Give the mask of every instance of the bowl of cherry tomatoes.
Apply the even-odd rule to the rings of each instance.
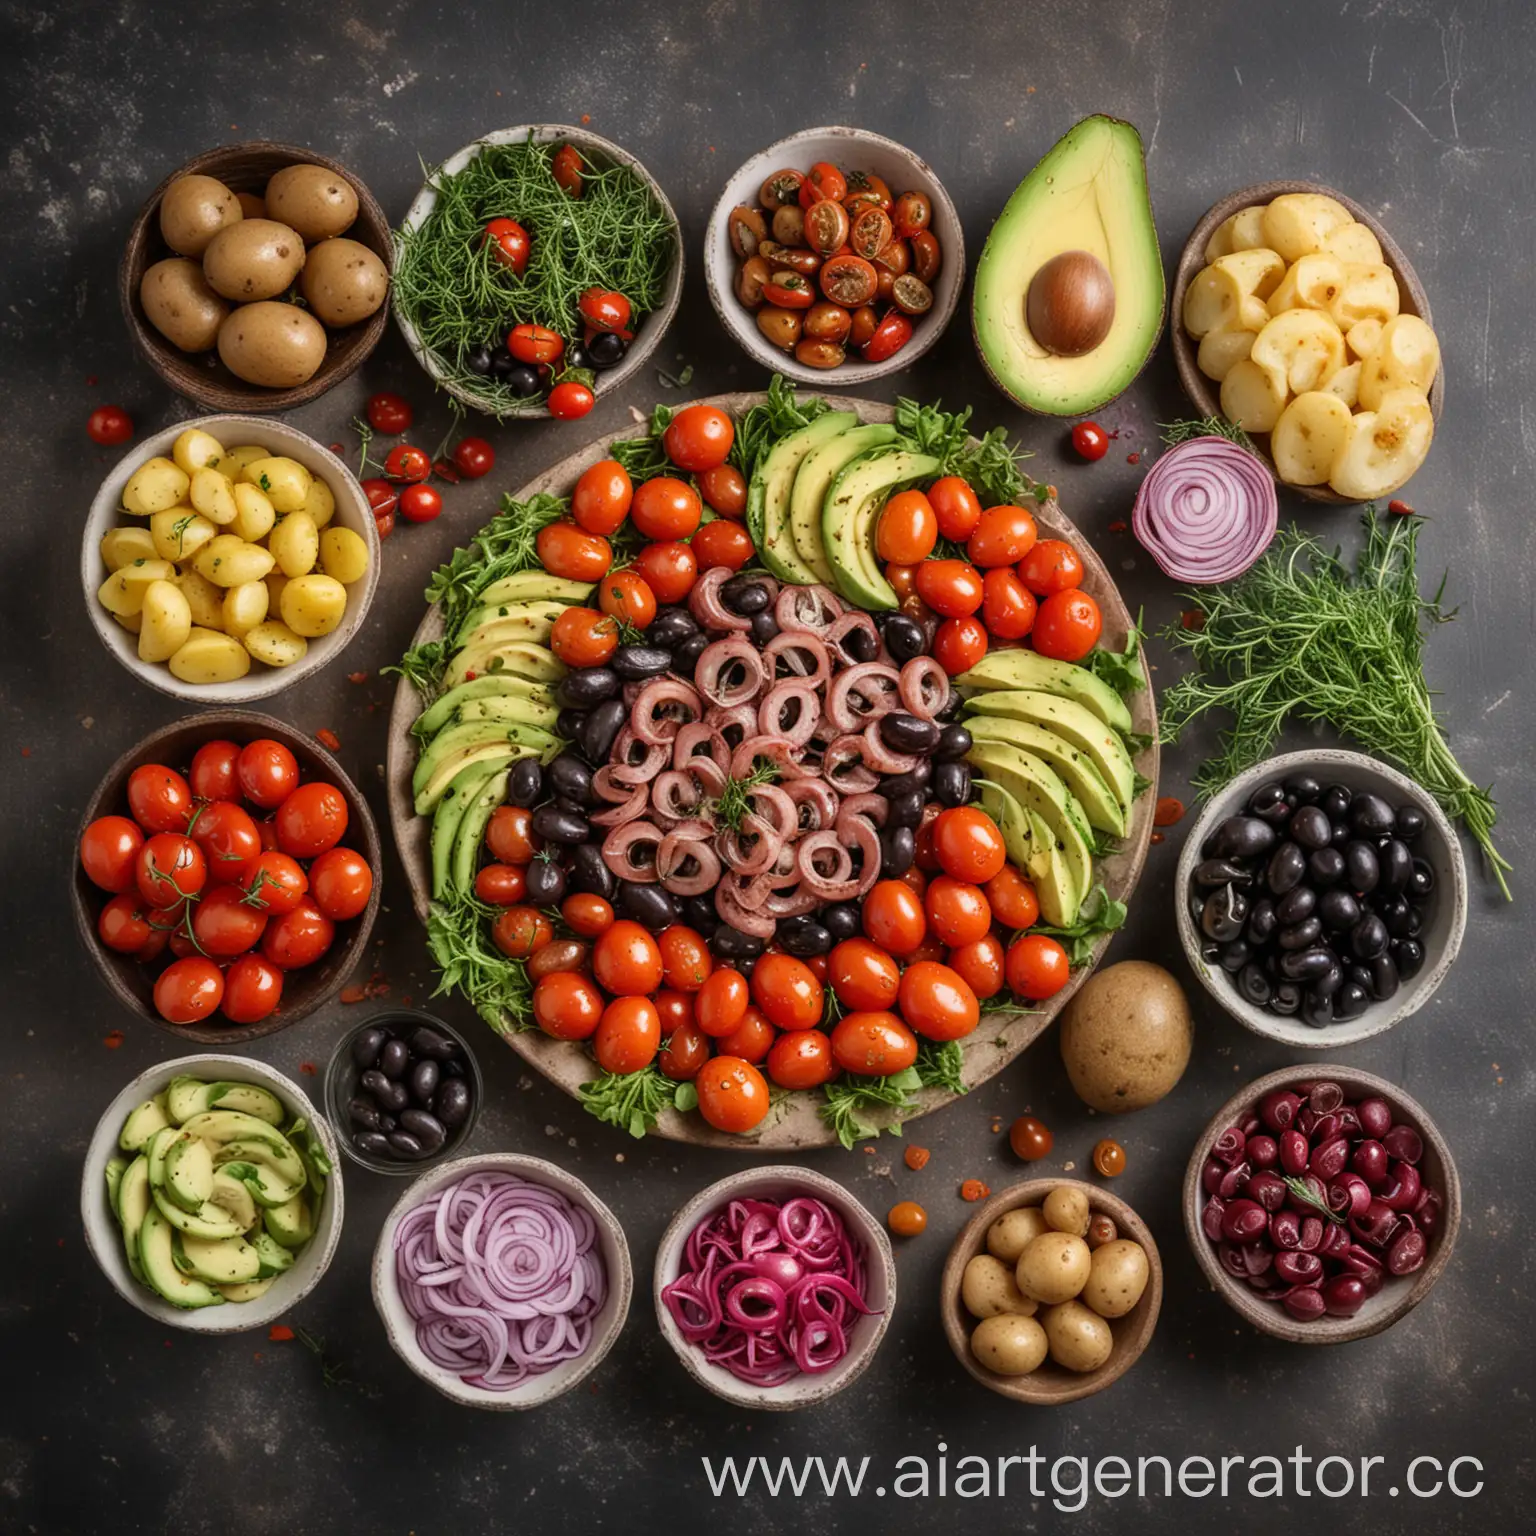
[[[955,207],[933,169],[909,149],[876,133],[844,126],[811,128],[779,141],[750,158],[728,179],[705,229],[705,273],[712,303],[726,329],[757,362],[802,383],[853,386],[905,369],[935,343],[953,317],[965,283],[964,237]]]
[[[247,711],[217,711],[155,731],[118,759],[97,787],[82,816],[73,881],[73,911],[80,936],[110,991],[137,1015],[186,1040],[209,1045],[241,1045],[297,1022],[338,991],[365,951],[380,902],[381,843],[369,806],[334,757],[317,743],[275,718]]]

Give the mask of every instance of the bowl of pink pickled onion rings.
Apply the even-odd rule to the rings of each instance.
[[[896,1303],[896,1273],[889,1240],[880,1222],[839,1183],[806,1169],[772,1165],[734,1175],[704,1189],[676,1214],[661,1240],[654,1273],[655,1304],[661,1331],[691,1376],[715,1395],[742,1407],[787,1412],[823,1402],[856,1380],[875,1356]]]
[[[575,1387],[600,1363],[624,1327],[632,1292],[632,1271],[626,1238],[616,1218],[585,1184],[548,1161],[515,1154],[493,1154],[456,1159],[427,1172],[407,1189],[384,1223],[374,1255],[372,1290],[391,1345],[411,1369],[444,1395],[465,1406],[515,1412],[546,1403]]]

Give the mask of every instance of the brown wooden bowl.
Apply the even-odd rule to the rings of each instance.
[[[974,1379],[998,1394],[1020,1402],[1048,1406],[1072,1402],[1095,1394],[1113,1384],[1133,1366],[1153,1336],[1162,1301],[1164,1280],[1161,1258],[1149,1228],[1126,1202],[1098,1185],[1065,1178],[1037,1178],[1017,1184],[992,1197],[959,1233],[950,1250],[941,1281],[941,1310],[945,1333],[958,1360]],[[1052,1190],[1063,1187],[1080,1189],[1087,1195],[1091,1213],[1111,1216],[1121,1237],[1133,1239],[1145,1250],[1149,1268],[1148,1284],[1136,1306],[1122,1318],[1108,1320],[1114,1342],[1109,1360],[1094,1372],[1073,1372],[1049,1359],[1027,1376],[1001,1376],[980,1364],[970,1350],[970,1336],[977,1322],[960,1299],[963,1272],[971,1259],[986,1252],[986,1232],[993,1222],[1009,1211],[1040,1204]]]
[[[418,744],[409,729],[424,706],[413,685],[403,677],[397,687],[390,718],[386,781],[391,825],[419,918],[426,923],[431,907],[429,820],[415,816],[410,786]],[[818,1113],[816,1096],[801,1092],[782,1096],[756,1132],[736,1136],[709,1128],[698,1115],[667,1109],[657,1119],[655,1134],[667,1139],[749,1153],[794,1151],[837,1144],[836,1135]],[[1109,942],[1108,934],[1097,943],[1091,962],[1078,969],[1061,992],[1029,1011],[986,1014],[986,1024],[964,1042],[963,1082],[971,1089],[988,1080],[1018,1057],[1048,1026],[1093,971]],[[1132,823],[1118,851],[1098,863],[1100,877],[1111,897],[1128,901],[1140,877],[1151,838],[1159,757],[1155,704],[1144,658],[1145,686],[1129,698],[1134,730],[1153,742],[1136,760],[1139,771],[1153,782],[1133,807]],[[1124,646],[1134,619],[1097,551],[1052,500],[1034,509],[1042,535],[1070,540],[1081,553],[1085,569],[1083,588],[1096,598],[1103,616],[1103,644],[1118,649]],[[596,1073],[591,1057],[579,1043],[557,1041],[534,1028],[502,1037],[532,1066],[573,1096]],[[518,500],[546,492],[567,496],[582,472],[617,440],[634,437],[645,429],[632,424],[580,449],[517,491]],[[889,404],[829,394],[838,407],[857,411],[865,423],[889,423],[895,416]],[[732,393],[704,400],[734,416],[766,398],[762,393]],[[919,1107],[908,1121],[953,1102],[957,1095],[932,1087],[915,1094]],[[441,610],[431,606],[410,643],[414,646],[441,637]]]
[[[1375,1335],[1394,1325],[1426,1297],[1449,1262],[1461,1220],[1461,1190],[1451,1149],[1425,1110],[1403,1090],[1370,1072],[1331,1063],[1292,1066],[1261,1077],[1236,1094],[1212,1119],[1196,1142],[1184,1179],[1183,1208],[1187,1237],[1203,1272],[1214,1288],[1233,1309],[1259,1330],[1284,1341],[1305,1344],[1339,1344]],[[1425,1265],[1413,1275],[1389,1279],[1353,1318],[1325,1316],[1312,1322],[1299,1322],[1277,1304],[1264,1301],[1250,1287],[1228,1274],[1217,1259],[1215,1246],[1203,1233],[1202,1216],[1207,1200],[1200,1176],[1210,1148],[1223,1129],[1241,1123],[1270,1091],[1323,1081],[1333,1081],[1355,1096],[1379,1096],[1389,1103],[1400,1120],[1420,1132],[1425,1148],[1421,1165],[1427,1182],[1442,1193],[1445,1207]]]
[[[121,756],[102,779],[82,814],[80,832],[100,815],[127,814],[127,780],[135,767],[158,762],[184,772],[197,748],[209,740],[226,739],[241,743],[268,737],[281,741],[296,755],[303,780],[321,778],[337,786],[346,801],[350,820],[343,842],[366,858],[375,875],[369,903],[360,917],[338,924],[337,942],[317,964],[287,974],[279,1009],[257,1024],[216,1023],[221,1015],[197,1025],[174,1025],[161,1018],[152,1005],[154,972],[131,957],[108,950],[97,937],[97,917],[109,897],[89,880],[76,859],[72,879],[72,904],[77,931],[108,989],[125,1006],[145,1020],[186,1041],[215,1046],[239,1045],[279,1032],[310,1013],[337,992],[365,952],[381,900],[382,849],[375,820],[362,795],[333,756],[312,739],[272,716],[248,710],[207,711],[153,732]]]
[[[118,273],[119,300],[134,343],[158,376],[177,392],[210,411],[247,413],[284,411],[309,403],[352,374],[376,347],[388,323],[389,298],[365,321],[336,331],[327,327],[327,353],[317,372],[303,384],[290,389],[275,389],[244,382],[223,366],[216,350],[203,354],[183,353],[149,323],[138,296],[143,274],[151,264],[173,254],[160,236],[158,217],[160,200],[171,183],[183,175],[204,174],[218,179],[235,191],[261,194],[273,173],[295,163],[315,163],[347,179],[358,196],[358,216],[345,236],[370,248],[393,273],[393,249],[390,225],[376,199],[361,179],[339,162],[308,148],[265,141],[252,141],[215,148],[188,161],[160,183],[142,207],[131,229]]]
[[[1219,385],[1201,372],[1197,364],[1198,345],[1183,328],[1182,313],[1188,287],[1205,265],[1204,250],[1216,228],[1231,215],[1288,193],[1319,193],[1335,199],[1374,234],[1381,247],[1385,264],[1391,268],[1398,282],[1402,312],[1415,315],[1434,327],[1427,294],[1411,263],[1382,223],[1362,206],[1332,187],[1305,181],[1277,180],[1242,188],[1214,204],[1195,227],[1183,251],[1176,270],[1169,312],[1170,337],[1180,379],[1199,416],[1222,416]],[[1281,480],[1268,453],[1268,434],[1255,434],[1256,453],[1281,487],[1314,502],[1343,506],[1356,504],[1325,486],[1293,486]],[[1437,423],[1443,410],[1444,367],[1438,370],[1427,397]]]

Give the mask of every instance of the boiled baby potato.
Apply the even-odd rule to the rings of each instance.
[[[243,219],[218,233],[206,248],[203,258],[204,272],[213,290],[225,298],[242,303],[270,299],[290,288],[305,262],[304,242],[291,227],[271,219]]]
[[[171,460],[160,455],[148,460],[135,471],[124,488],[122,502],[126,511],[143,517],[176,506],[185,500],[190,486],[189,475]]]
[[[280,611],[283,622],[298,635],[310,638],[322,636],[335,630],[344,616],[346,607],[346,590],[338,580],[324,574],[307,574],[288,580],[281,594]]]
[[[1206,376],[1217,382],[1222,381],[1233,365],[1249,357],[1256,331],[1223,327],[1208,333],[1201,339],[1197,354],[1197,365]]]
[[[276,520],[276,512],[269,498],[255,485],[242,482],[233,485],[232,496],[236,509],[236,515],[229,527],[229,531],[247,542],[254,543],[264,538],[271,532]]]
[[[1232,252],[1263,247],[1266,243],[1263,232],[1263,222],[1264,206],[1257,205],[1238,212],[1232,219],[1228,238]]]
[[[1067,1300],[1046,1310],[1041,1316],[1051,1359],[1065,1368],[1081,1374],[1096,1370],[1106,1363],[1113,1349],[1113,1335],[1106,1321],[1078,1300]]]
[[[1346,345],[1354,357],[1365,360],[1379,349],[1385,323],[1379,318],[1371,317],[1354,323],[1345,333]]]
[[[223,526],[234,522],[239,513],[230,482],[218,468],[201,468],[192,472],[189,490],[189,500],[193,508],[212,523]]]
[[[1047,1333],[1033,1317],[1016,1314],[1001,1314],[982,1320],[972,1332],[970,1343],[972,1354],[980,1364],[999,1375],[1010,1376],[1029,1375],[1045,1361],[1049,1348]]]
[[[304,512],[291,512],[279,522],[268,538],[267,547],[283,574],[291,578],[304,576],[314,569],[319,552],[319,534],[311,518]]]
[[[216,469],[226,454],[222,446],[209,432],[196,428],[188,428],[178,435],[173,444],[172,459],[189,477],[204,469]]]
[[[1342,289],[1331,305],[1329,312],[1341,329],[1348,329],[1361,320],[1374,317],[1385,322],[1396,316],[1400,309],[1400,294],[1395,276],[1390,268],[1382,264],[1345,264],[1345,280]]]
[[[1284,375],[1277,370],[1260,367],[1250,356],[1232,365],[1222,381],[1220,395],[1221,412],[1229,421],[1250,433],[1270,432],[1287,403],[1288,393]]]
[[[304,505],[312,478],[308,470],[294,459],[284,456],[269,456],[247,463],[241,470],[240,479],[259,488],[279,514],[297,513]]]
[[[138,644],[138,657],[147,664],[166,661],[185,644],[193,628],[190,606],[185,595],[173,581],[161,580],[150,584],[144,595]]]
[[[1102,1318],[1125,1317],[1139,1302],[1149,1281],[1150,1269],[1146,1254],[1139,1243],[1129,1239],[1117,1239],[1093,1251],[1089,1277],[1080,1296],[1081,1301]]]
[[[218,530],[215,524],[184,505],[150,515],[149,529],[157,557],[174,562],[190,559],[216,536]]]
[[[1337,397],[1348,407],[1353,410],[1357,407],[1362,365],[1358,360],[1336,371],[1322,386],[1324,392]]]
[[[195,258],[203,256],[208,246],[221,231],[243,221],[243,216],[237,196],[223,183],[212,177],[201,175],[186,175],[173,180],[162,196],[159,213],[160,231],[167,245],[178,255]]]
[[[218,534],[199,552],[193,563],[196,570],[215,585],[226,589],[251,581],[259,581],[273,568],[275,561],[269,550],[244,540],[234,533]]]
[[[283,624],[270,620],[257,625],[245,633],[243,638],[246,649],[255,659],[274,667],[290,666],[302,660],[307,651],[307,640]]]
[[[1375,410],[1389,391],[1406,388],[1416,389],[1427,394],[1439,369],[1440,349],[1434,331],[1418,316],[1400,314],[1387,322],[1382,329],[1377,347],[1365,360],[1360,377],[1359,396],[1361,406]]]
[[[231,637],[210,629],[194,626],[185,642],[168,660],[169,671],[178,679],[189,684],[209,685],[239,680],[249,673],[251,657],[242,644]]]
[[[1016,1266],[1016,1282],[1024,1295],[1044,1305],[1056,1304],[1077,1296],[1081,1291],[1090,1274],[1091,1252],[1082,1237],[1069,1232],[1049,1231],[1032,1240],[1020,1256]]]
[[[1322,250],[1346,263],[1360,263],[1375,264],[1382,262],[1382,251],[1378,239],[1368,227],[1358,222],[1351,222],[1336,229],[1324,239]]]
[[[1009,1266],[990,1254],[978,1254],[969,1261],[962,1275],[961,1296],[963,1303],[973,1316],[983,1319],[1004,1314],[1033,1316],[1038,1304],[1019,1290],[1013,1271]]]
[[[109,572],[115,572],[137,560],[158,558],[149,529],[139,526],[119,526],[108,530],[100,541],[99,550],[103,561]]]
[[[1183,317],[1186,330],[1197,339],[1216,329],[1244,322],[1244,300],[1258,301],[1258,307],[1268,319],[1267,307],[1262,302],[1280,282],[1285,272],[1285,265],[1274,252],[1259,249],[1241,251],[1219,258],[1196,276],[1186,293]]]
[[[1050,1229],[1039,1206],[1008,1211],[992,1223],[986,1234],[986,1244],[989,1254],[1008,1264],[1015,1264],[1024,1250],[1033,1239]]]
[[[200,574],[189,562],[179,567],[175,580],[189,602],[193,625],[214,630],[223,629],[223,603],[225,591]]]
[[[1309,391],[1299,395],[1287,406],[1274,427],[1271,438],[1270,451],[1280,477],[1289,484],[1301,486],[1320,485],[1327,482],[1342,451],[1349,431],[1351,413],[1349,405],[1335,393],[1324,391]]]
[[[1218,259],[1214,266],[1230,274],[1240,295],[1267,300],[1283,279],[1287,266],[1275,251],[1259,247],[1235,251],[1231,255]]]
[[[122,628],[129,633],[135,635],[139,634],[142,628],[142,612],[129,615],[111,614],[112,619]]]
[[[158,558],[148,559],[137,559],[112,573],[98,590],[98,599],[107,610],[115,616],[123,618],[132,617],[141,613],[146,591],[153,582],[173,579],[175,568],[170,562]]]
[[[1316,388],[1345,364],[1345,349],[1343,337],[1338,327],[1328,315],[1316,310],[1294,309],[1274,317],[1256,337],[1250,356],[1254,364],[1281,377],[1291,393],[1299,394]]]
[[[350,529],[343,527],[327,528],[319,537],[319,560],[322,571],[345,585],[351,585],[363,579],[370,565],[368,546],[362,537]]]
[[[238,307],[223,323],[218,334],[218,355],[231,372],[246,382],[272,388],[295,388],[310,380],[325,359],[326,342],[324,327],[309,313],[292,304],[264,301]]]
[[[187,257],[172,257],[153,264],[146,269],[140,284],[140,301],[147,318],[157,331],[181,351],[189,353],[207,352],[215,346],[219,329],[231,306],[209,284],[199,263]]]
[[[271,456],[271,451],[267,447],[253,444],[243,444],[227,450],[224,459],[218,467],[225,476],[232,481],[241,480],[244,467],[255,460]]]
[[[1327,311],[1343,288],[1345,279],[1344,264],[1336,257],[1322,253],[1315,253],[1301,258],[1290,266],[1278,287],[1270,294],[1267,304],[1269,314],[1274,317],[1292,308],[1308,308]]]
[[[1069,1186],[1059,1186],[1051,1191],[1043,1203],[1042,1213],[1049,1227],[1055,1231],[1068,1233],[1081,1237],[1086,1235],[1091,1219],[1091,1213],[1087,1196],[1083,1190]]]
[[[1424,392],[1404,387],[1385,394],[1376,410],[1363,410],[1352,416],[1343,449],[1328,482],[1333,490],[1352,501],[1368,501],[1387,496],[1399,489],[1422,464],[1431,446],[1435,422]]]
[[[384,302],[388,287],[388,273],[383,261],[369,248],[356,241],[338,238],[323,241],[311,249],[305,263],[301,281],[302,292],[313,313],[326,325],[335,328],[354,324],[374,314]]]
[[[224,593],[221,608],[222,630],[237,638],[243,638],[249,631],[267,619],[270,595],[264,581],[256,580],[228,588]]]
[[[1232,241],[1233,227],[1238,216],[1234,214],[1229,216],[1219,225],[1209,238],[1203,254],[1204,263],[1208,266],[1221,256],[1231,254],[1234,248]]]
[[[356,190],[346,178],[320,165],[301,163],[286,167],[274,174],[267,184],[264,201],[269,217],[281,221],[299,233],[308,245],[343,234],[355,221],[359,209]]]
[[[324,529],[330,522],[335,512],[335,497],[328,484],[317,476],[312,476],[309,489],[300,509],[311,516],[317,528]]]
[[[1331,197],[1315,193],[1288,193],[1275,198],[1263,211],[1261,222],[1265,244],[1278,253],[1288,265],[1304,256],[1322,250],[1324,242],[1331,233],[1354,221],[1348,209]]]

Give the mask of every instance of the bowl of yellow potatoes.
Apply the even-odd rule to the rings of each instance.
[[[1441,354],[1426,295],[1409,261],[1379,221],[1340,192],[1310,183],[1277,181],[1244,188],[1210,208],[1189,239],[1176,274],[1171,329],[1180,378],[1201,415],[1220,415],[1247,432],[1279,482],[1311,500],[1347,505],[1390,497],[1419,469],[1429,452],[1443,397]]]
[[[81,577],[88,610],[102,643],[130,672],[161,692],[205,705],[249,703],[275,695],[335,659],[356,633],[371,603],[378,580],[379,542],[375,520],[362,489],[338,457],[295,428],[261,418],[222,414],[174,426],[136,445],[104,481],[92,505],[82,546]]]

